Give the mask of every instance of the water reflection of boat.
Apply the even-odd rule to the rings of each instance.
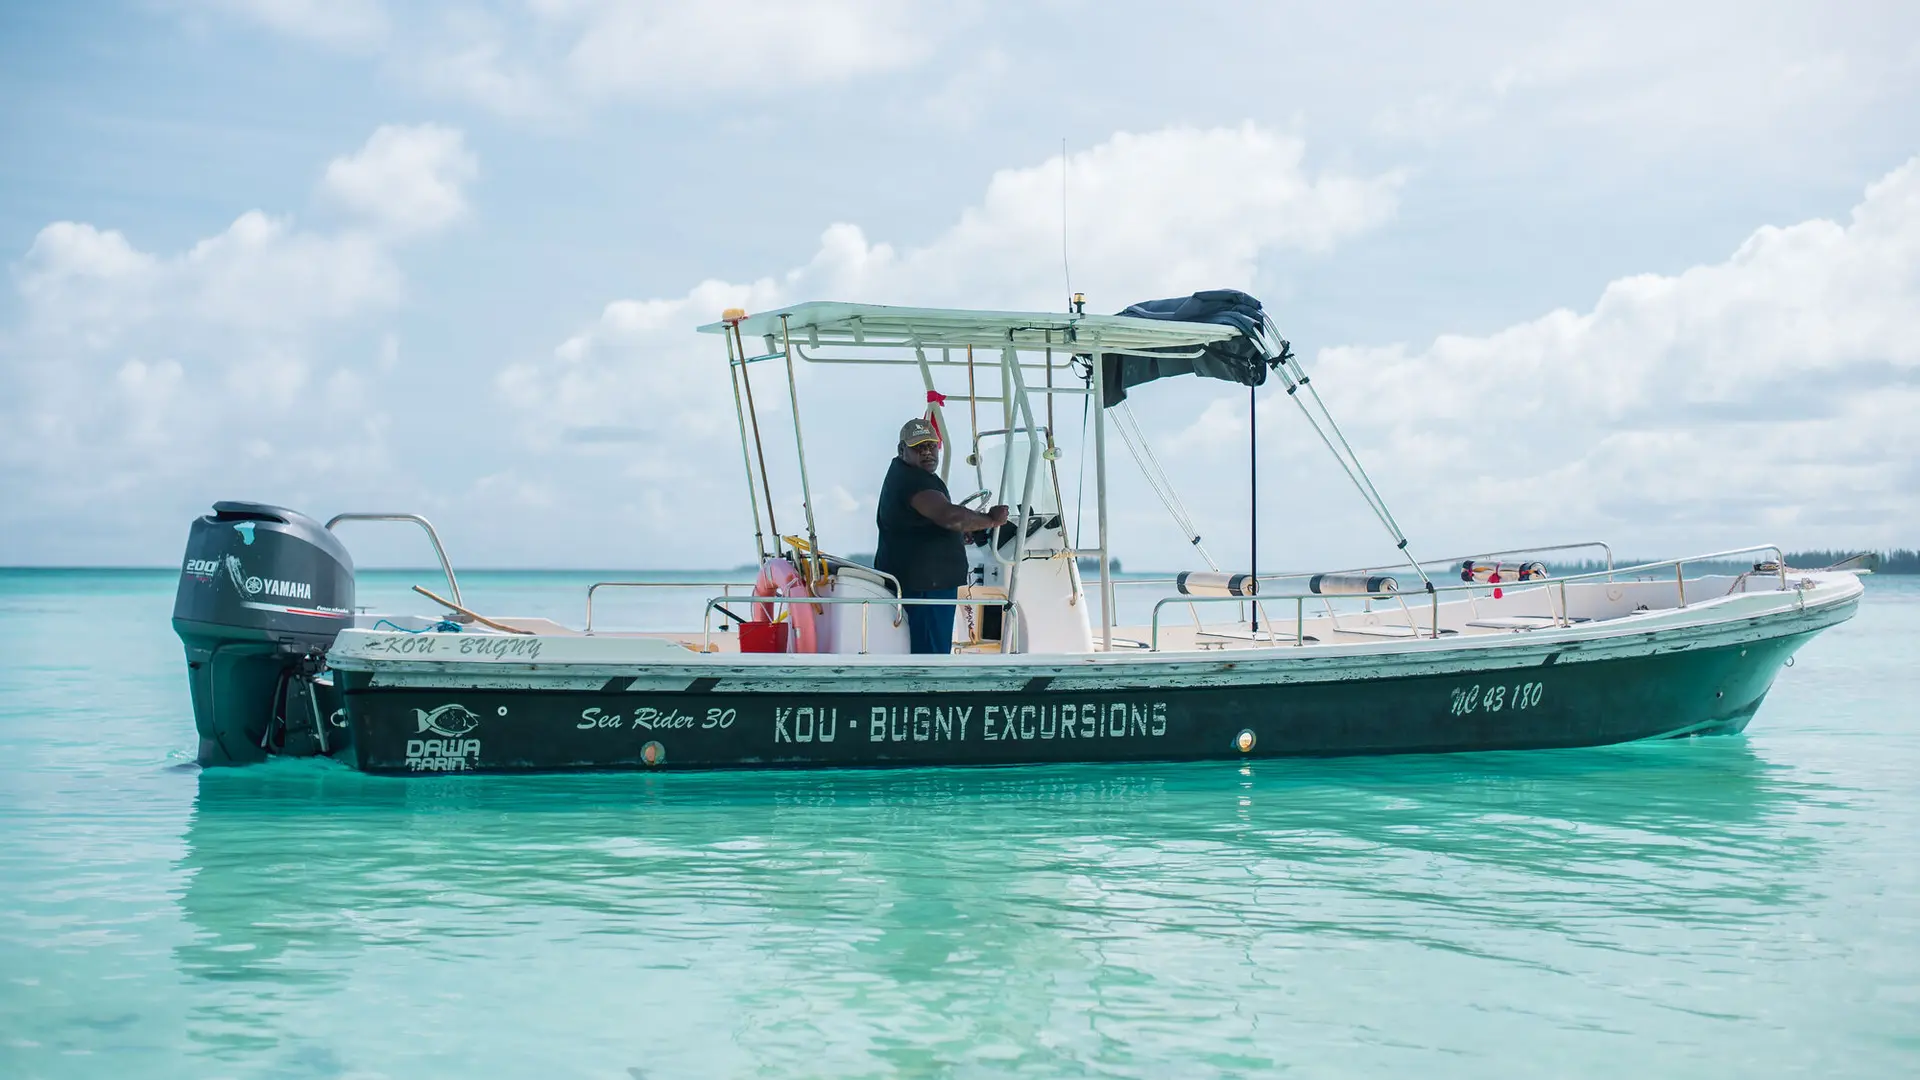
[[[1862,589],[1852,574],[1789,570],[1771,545],[1619,569],[1604,545],[1566,545],[1307,575],[1303,592],[1277,596],[1258,574],[1218,571],[1124,408],[1127,389],[1185,372],[1261,387],[1274,378],[1324,440],[1402,554],[1410,546],[1286,343],[1253,297],[1224,291],[1134,307],[1120,315],[945,310],[815,302],[753,315],[738,311],[701,330],[725,338],[763,582],[745,586],[760,609],[741,631],[725,627],[735,596],[712,596],[705,625],[658,633],[595,632],[590,589],[585,626],[481,615],[466,608],[443,550],[448,616],[356,613],[348,552],[327,526],[275,506],[224,502],[192,526],[173,621],[187,644],[203,764],[245,763],[276,754],[335,753],[362,770],[385,773],[1046,763],[1554,748],[1743,730],[1795,649],[1855,611]],[[1013,521],[973,534],[953,655],[906,656],[905,610],[953,600],[905,597],[886,573],[825,554],[814,524],[794,365],[886,365],[921,377],[930,403],[966,401],[975,421],[962,479],[977,498],[1012,506]],[[1106,428],[1112,424],[1209,566],[1169,580],[1146,625],[1115,627],[1106,480]],[[753,371],[785,368],[805,534],[782,535],[752,391]],[[1061,489],[1061,455],[1078,451],[1092,465],[1095,547],[1085,550]],[[1604,571],[1552,578],[1535,554],[1606,553]],[[1067,447],[1054,427],[1056,404],[1091,415],[1092,437]],[[778,607],[800,631],[787,652],[770,612]],[[1090,597],[1076,560],[1096,557],[1098,592]],[[594,586],[686,587],[681,578]],[[955,434],[937,412],[952,468]]]
[[[742,926],[772,935],[770,949],[812,933],[840,934],[879,965],[957,932],[985,963],[1012,963],[1031,950],[1070,950],[1086,919],[1120,919],[1140,930],[1234,924],[1305,933],[1323,925],[1329,892],[1464,904],[1485,920],[1521,924],[1594,916],[1631,896],[1640,915],[1686,924],[1781,901],[1776,869],[1798,840],[1780,836],[1782,812],[1807,794],[1800,782],[1738,741],[1706,740],[1553,753],[1261,762],[1230,769],[1180,764],[872,773],[597,776],[431,785],[401,784],[314,762],[203,772],[181,862],[191,879],[179,903],[198,936],[177,950],[182,970],[205,979],[259,981],[270,992],[293,993],[338,976],[326,959],[400,942],[432,954],[466,940],[537,932],[588,934],[641,928],[657,948],[734,936]],[[1472,897],[1446,897],[1446,879],[1491,874],[1514,888],[1556,892],[1552,903],[1480,907]]]

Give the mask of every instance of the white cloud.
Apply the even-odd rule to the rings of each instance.
[[[956,16],[949,7],[916,0],[598,0],[539,0],[499,10],[411,8],[388,9],[375,0],[318,3],[311,0],[212,0],[211,6],[296,38],[333,48],[377,53],[396,76],[514,118],[551,117],[608,100],[686,101],[711,97],[770,97],[809,87],[835,85],[914,67],[948,31]]]
[[[539,450],[567,444],[589,448],[648,442],[669,453],[674,438],[722,436],[731,419],[719,339],[690,341],[692,326],[715,320],[727,307],[763,307],[781,302],[786,291],[769,279],[745,287],[716,281],[702,282],[684,297],[670,300],[616,301],[607,305],[598,321],[562,342],[548,360],[509,365],[495,380],[499,395],[523,420],[522,436]]]
[[[1535,18],[1516,20],[1503,13],[1479,20],[1471,10],[1435,9],[1436,24],[1401,27],[1395,39],[1420,53],[1397,57],[1396,95],[1375,107],[1371,130],[1385,138],[1437,145],[1477,129],[1500,128],[1495,138],[1535,148],[1547,140],[1590,152],[1602,146],[1666,155],[1761,140],[1778,145],[1856,114],[1881,94],[1908,94],[1913,68],[1888,46],[1911,37],[1910,16],[1887,10],[1836,20],[1815,8],[1710,2],[1690,4],[1630,3],[1540,11]],[[1378,64],[1355,62],[1344,47],[1338,55],[1356,71],[1377,70]]]
[[[670,98],[720,91],[761,93],[817,84],[846,82],[864,75],[912,66],[927,52],[926,32],[940,23],[931,6],[893,0],[709,0],[695,5],[667,0],[550,0],[536,7],[553,27],[570,27],[576,35],[565,63],[575,85],[591,96],[627,93]]]
[[[397,232],[422,232],[441,228],[459,219],[468,211],[463,189],[477,176],[477,159],[466,149],[461,131],[429,124],[414,126],[388,125],[378,128],[358,153],[331,160],[322,179],[322,191],[339,205]]]
[[[430,47],[406,64],[411,74],[430,90],[454,98],[470,101],[499,115],[521,119],[547,116],[562,111],[557,91],[540,72],[526,62],[507,56],[507,45],[490,31]]]
[[[998,46],[988,46],[975,54],[957,71],[951,75],[928,98],[924,107],[930,120],[953,128],[966,129],[976,125],[987,105],[998,98],[1014,68],[1013,62],[1006,50]]]
[[[88,223],[55,222],[41,229],[15,273],[17,286],[34,317],[54,329],[73,332],[96,344],[111,339],[116,325],[128,318],[143,317],[152,307],[151,291],[160,260],[136,249],[117,231],[98,229]]]
[[[1328,349],[1311,365],[1318,385],[1414,537],[1426,550],[1607,535],[1624,538],[1641,553],[1774,540],[1790,545],[1910,543],[1920,512],[1920,249],[1920,158],[1873,184],[1845,223],[1823,220],[1759,229],[1726,260],[1671,276],[1639,275],[1614,281],[1588,312],[1557,311],[1484,337],[1443,336],[1419,352],[1396,346]],[[1190,462],[1245,444],[1237,399],[1222,398],[1216,411],[1186,428],[1175,441]],[[1269,400],[1276,462],[1332,470],[1281,396]],[[1292,489],[1304,502],[1352,502],[1322,478]]]
[[[389,28],[388,12],[379,0],[204,0],[207,6],[248,19],[280,33],[337,47],[359,47],[377,43],[387,35]]]
[[[1064,303],[1059,250],[1062,160],[1057,157],[1038,166],[995,172],[981,201],[926,246],[899,252],[887,243],[871,243],[856,224],[836,223],[825,230],[809,262],[749,284],[704,281],[682,297],[614,301],[596,323],[565,341],[548,362],[514,365],[506,374],[514,401],[538,400],[545,393],[564,405],[541,417],[542,431],[560,431],[580,415],[600,426],[607,408],[625,407],[665,386],[698,394],[724,390],[703,361],[691,371],[674,360],[696,344],[688,331],[734,305],[756,309],[804,299],[857,297],[863,302],[1057,309]],[[1261,251],[1286,248],[1318,252],[1390,218],[1401,178],[1393,173],[1367,177],[1304,171],[1301,140],[1247,124],[1236,128],[1172,129],[1141,135],[1118,133],[1105,143],[1072,155],[1066,163],[1074,258],[1083,263],[1075,287],[1114,308],[1151,296],[1251,283]]]
[[[736,425],[721,341],[690,332],[732,306],[755,310],[807,299],[1058,310],[1064,302],[1059,251],[1062,160],[1057,157],[1040,165],[994,173],[981,199],[925,246],[903,249],[870,241],[856,224],[830,225],[810,261],[749,283],[703,282],[679,297],[615,301],[590,325],[560,344],[548,358],[510,365],[496,380],[499,396],[520,415],[524,443],[547,456],[553,484],[587,490],[612,483],[641,460],[654,487],[696,497],[737,467]],[[1249,124],[1232,128],[1176,128],[1139,135],[1121,133],[1066,160],[1077,287],[1111,310],[1148,297],[1251,284],[1262,253],[1280,249],[1321,251],[1390,219],[1396,204],[1399,174],[1308,173],[1300,140]],[[806,423],[827,425],[808,434],[809,452],[830,476],[842,460],[860,461],[871,433],[837,423],[841,417],[899,408],[918,398],[917,380],[837,380],[831,399],[803,398]],[[761,416],[785,425],[785,379],[769,365],[755,366]],[[833,496],[815,510],[861,530],[858,501]],[[690,561],[706,557],[692,547],[676,557]],[[802,380],[819,378],[802,364]]]
[[[0,477],[6,482],[9,532],[109,499],[130,519],[169,499],[197,499],[207,491],[280,491],[292,500],[324,476],[331,482],[392,482],[385,469],[385,424],[371,382],[397,361],[397,343],[369,344],[363,355],[378,355],[367,373],[323,361],[340,335],[372,334],[371,319],[403,301],[405,283],[386,234],[355,229],[319,233],[256,210],[239,215],[229,227],[172,255],[142,251],[120,232],[77,221],[47,224],[11,271],[20,301],[20,319],[0,337]],[[387,219],[419,227],[461,205],[457,188],[442,187],[447,146],[460,155],[458,133],[428,128],[432,153],[395,152],[384,128],[346,168],[347,190],[384,192],[399,210]],[[111,544],[111,532],[91,539]]]
[[[1727,259],[1671,275],[1633,275],[1611,283],[1587,311],[1556,311],[1487,336],[1443,336],[1425,348],[1351,346],[1321,350],[1308,366],[1421,553],[1604,536],[1629,556],[1770,541],[1799,546],[1908,544],[1920,512],[1920,158],[1873,184],[1849,218],[1759,229]],[[497,387],[521,413],[528,447],[521,478],[545,491],[620,487],[648,505],[697,509],[745,537],[733,419],[719,342],[687,333],[728,306],[761,308],[813,297],[960,305],[1057,306],[1046,209],[1059,164],[998,173],[980,202],[924,247],[896,250],[843,223],[828,229],[810,262],[749,284],[703,283],[680,298],[617,302],[546,360],[512,366]],[[1293,141],[1249,128],[1118,137],[1073,158],[1068,174],[1085,183],[1088,231],[1105,231],[1082,272],[1116,301],[1247,281],[1264,250],[1324,247],[1384,219],[1392,210],[1395,178],[1307,175]],[[1285,395],[1269,389],[1261,404],[1269,563],[1360,562],[1393,554]],[[1245,395],[1187,379],[1141,395],[1136,407],[1217,552],[1231,560],[1244,520]],[[915,398],[914,380],[827,379],[802,364],[802,402],[822,529],[835,547],[857,550],[871,529],[857,499],[888,420]],[[1123,467],[1117,470],[1123,554],[1139,565],[1171,565],[1187,556]],[[777,479],[788,468],[782,372],[766,364],[755,371]],[[1177,230],[1125,214],[1133,191],[1149,206],[1186,191],[1223,203]],[[656,558],[690,564],[718,558],[710,540],[680,544],[639,516],[630,528],[657,537]],[[1166,162],[1188,160],[1195,176],[1185,187]],[[798,520],[797,504],[782,503],[783,524]],[[1222,175],[1260,178],[1244,186],[1219,182]]]
[[[57,222],[43,228],[15,270],[17,286],[28,304],[27,317],[40,331],[72,334],[98,347],[110,344],[136,327],[196,325],[231,330],[293,332],[367,308],[395,303],[402,285],[386,250],[371,237],[353,233],[325,235],[299,231],[288,221],[250,210],[222,231],[178,255],[164,258],[134,249],[122,234],[83,223]]]
[[[1322,253],[1352,235],[1377,227],[1393,215],[1403,177],[1396,171],[1366,177],[1331,171],[1312,176],[1303,167],[1304,142],[1248,122],[1236,128],[1172,128],[1145,134],[1118,133],[1102,144],[1070,155],[1066,163],[1067,226],[1071,261],[1080,265],[1074,286],[1117,307],[1149,295],[1176,294],[1221,284],[1250,285],[1261,251],[1285,249]],[[938,241],[903,257],[895,289],[927,301],[987,289],[981,300],[1054,309],[1064,301],[1059,262],[1063,162],[1058,157],[1038,167],[996,172],[980,206],[968,210]]]

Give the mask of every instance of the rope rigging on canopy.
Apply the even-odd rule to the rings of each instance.
[[[1219,570],[1200,542],[1197,529],[1149,447],[1125,400],[1130,387],[1186,373],[1259,387],[1271,371],[1279,375],[1288,394],[1405,557],[1430,592],[1434,587],[1425,570],[1408,550],[1408,540],[1286,340],[1256,298],[1236,290],[1211,290],[1184,297],[1135,304],[1119,314],[1130,317],[1181,322],[1215,323],[1236,328],[1238,336],[1193,347],[1158,348],[1086,358],[1102,365],[1103,407],[1115,418],[1117,428],[1148,482],[1184,534],[1213,570]]]
[[[1112,410],[1116,428],[1150,487],[1159,498],[1186,540],[1194,547],[1210,570],[1218,572],[1220,568],[1206,548],[1189,512],[1154,455],[1128,403],[1123,402]]]

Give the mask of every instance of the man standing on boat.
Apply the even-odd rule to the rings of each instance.
[[[954,599],[967,571],[962,534],[997,527],[1008,522],[1009,508],[998,504],[983,515],[955,505],[937,472],[941,448],[938,433],[925,418],[915,418],[904,425],[878,499],[876,568],[899,579],[904,599]],[[951,654],[955,609],[932,605],[906,605],[912,650],[916,654]]]

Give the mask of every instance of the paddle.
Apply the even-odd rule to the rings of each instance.
[[[446,600],[425,588],[415,584],[413,590],[452,610],[488,627],[496,629],[506,633],[520,635],[532,635],[531,631],[505,625],[482,616],[456,603]]]

